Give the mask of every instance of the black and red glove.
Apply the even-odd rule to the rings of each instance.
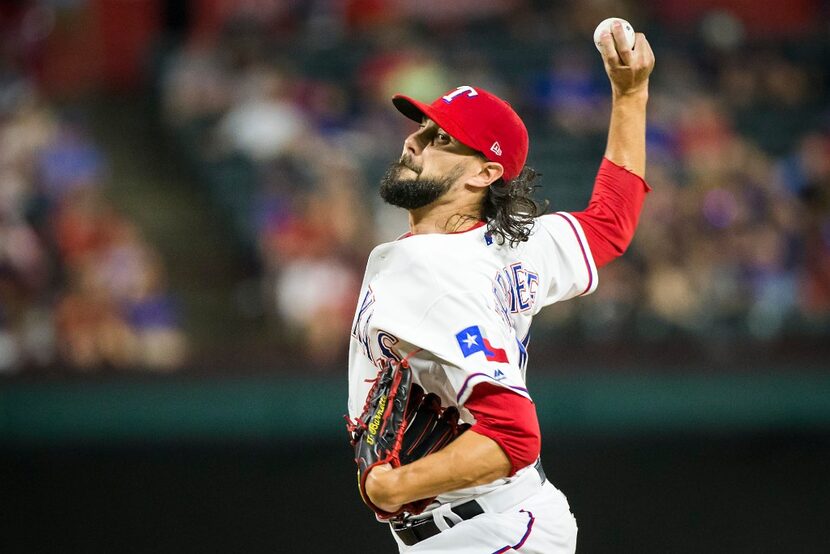
[[[349,420],[347,427],[355,453],[359,490],[364,503],[381,518],[387,519],[403,513],[417,514],[423,512],[435,498],[420,499],[406,504],[394,513],[384,511],[371,502],[365,490],[366,477],[373,467],[387,463],[397,467],[410,463],[443,448],[468,428],[469,424],[458,424],[459,411],[454,407],[442,408],[439,397],[433,393],[425,394],[420,386],[412,382],[412,372],[407,361],[384,359],[380,363],[380,369],[366,400],[362,414],[355,421]]]

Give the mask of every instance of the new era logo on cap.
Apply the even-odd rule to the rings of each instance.
[[[454,89],[427,105],[404,95],[396,95],[392,100],[397,109],[406,116],[418,122],[425,116],[429,118],[455,139],[481,153],[489,160],[501,163],[504,168],[503,178],[508,181],[518,176],[524,166],[528,152],[528,135],[525,125],[509,104],[497,96],[483,89],[465,85]]]

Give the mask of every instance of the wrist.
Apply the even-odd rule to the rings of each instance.
[[[615,87],[612,90],[612,98],[614,102],[632,102],[640,104],[645,104],[647,101],[649,96],[648,87],[648,82],[635,89],[625,90],[621,90]]]
[[[371,471],[367,477],[366,486],[366,491],[372,503],[381,508],[388,511],[395,511],[392,507],[397,506],[403,503],[398,501],[396,497],[399,496],[398,475],[398,471],[389,466],[385,467],[378,467]]]

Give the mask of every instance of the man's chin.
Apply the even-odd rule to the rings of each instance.
[[[384,201],[394,206],[410,210],[422,208],[433,202],[449,190],[450,186],[459,175],[452,174],[442,179],[424,178],[422,174],[400,163],[394,163],[381,180],[380,194]]]
[[[392,181],[388,181],[383,184],[380,189],[380,194],[384,201],[391,205],[410,210],[420,208],[425,206],[436,200],[444,191],[436,187],[434,183],[427,183],[415,179],[399,178]]]

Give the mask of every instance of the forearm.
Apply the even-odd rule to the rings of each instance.
[[[506,454],[494,440],[469,430],[445,448],[414,462],[389,471],[380,471],[372,470],[367,477],[367,491],[376,505],[397,506],[420,499],[427,498],[455,490],[485,484],[506,476],[511,472],[511,464]]]
[[[610,160],[606,159],[602,163],[597,175],[591,200],[586,210],[571,213],[580,223],[590,248],[596,267],[602,267],[624,253],[633,238],[645,197],[651,189],[642,178]]]
[[[616,164],[624,167],[640,177],[645,179],[646,151],[646,108],[648,97],[647,83],[642,89],[624,94],[614,90],[612,97],[612,109],[605,157]]]

